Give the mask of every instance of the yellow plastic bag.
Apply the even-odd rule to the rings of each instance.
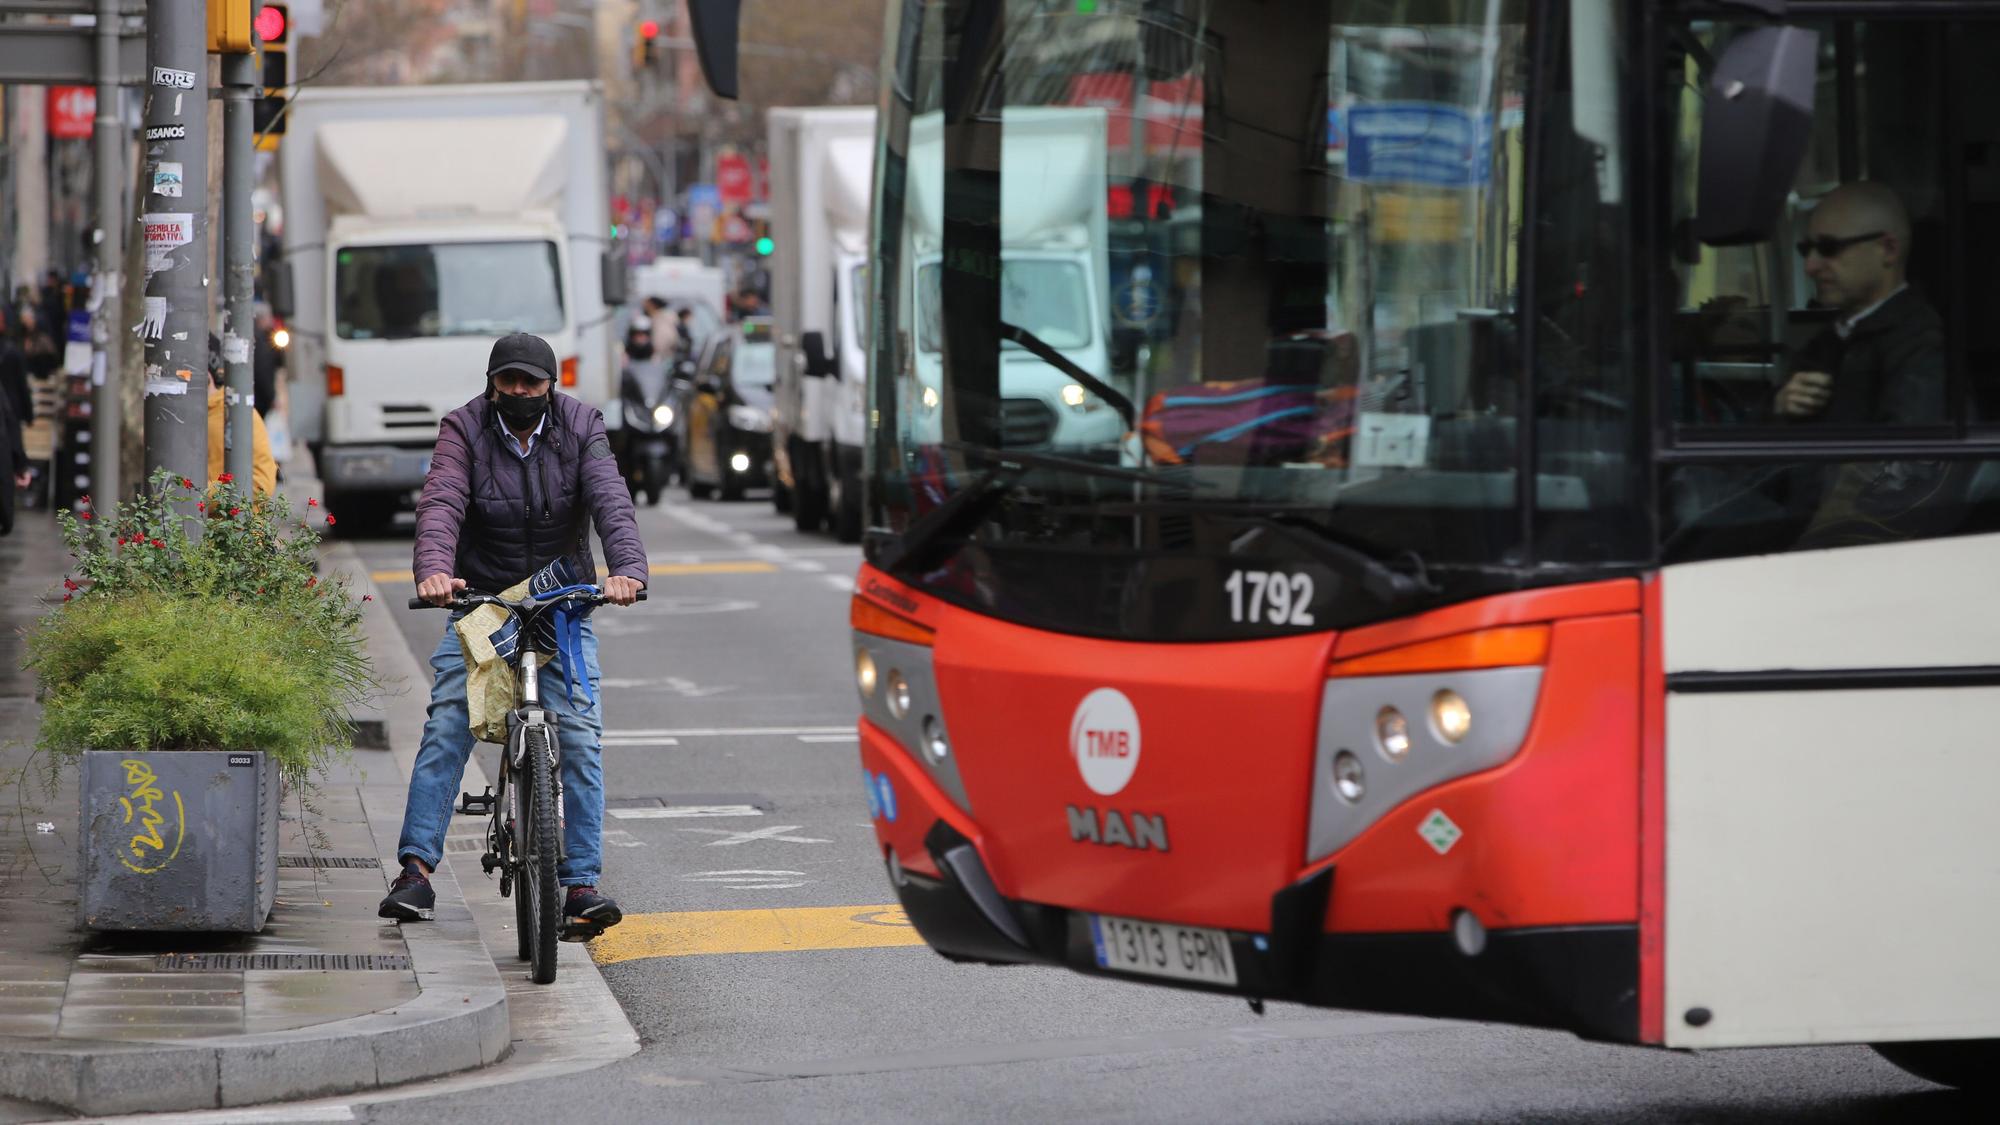
[[[508,733],[508,715],[521,704],[516,670],[496,646],[495,635],[509,622],[510,613],[496,605],[482,605],[459,619],[455,624],[467,673],[467,705],[470,730],[479,741],[505,745]],[[529,584],[524,580],[500,594],[510,602],[527,596]],[[515,651],[529,640],[519,629],[514,632]]]

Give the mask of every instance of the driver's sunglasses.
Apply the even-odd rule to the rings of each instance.
[[[1829,260],[1837,257],[1850,247],[1883,237],[1886,232],[1878,231],[1847,237],[1824,235],[1813,238],[1804,239],[1795,244],[1795,248],[1802,259],[1814,254]]]

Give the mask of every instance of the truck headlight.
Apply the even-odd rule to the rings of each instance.
[[[1074,408],[1080,408],[1084,406],[1087,400],[1087,391],[1083,386],[1077,383],[1070,383],[1063,386],[1060,393],[1062,401],[1068,406]]]
[[[936,389],[925,385],[920,396],[921,405],[926,412],[935,412],[940,404],[940,395]]]

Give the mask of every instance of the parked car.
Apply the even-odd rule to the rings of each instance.
[[[683,474],[692,496],[702,500],[718,494],[725,500],[740,499],[745,489],[768,487],[774,478],[771,462],[771,433],[776,371],[776,354],[769,318],[751,317],[714,333],[704,344],[676,424],[681,426]]]

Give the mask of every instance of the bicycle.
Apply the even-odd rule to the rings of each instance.
[[[540,707],[539,686],[542,658],[530,642],[541,615],[560,606],[593,607],[608,603],[599,586],[575,585],[514,601],[487,594],[461,592],[441,607],[420,597],[408,600],[410,609],[472,610],[484,605],[498,605],[516,620],[520,642],[515,664],[521,704],[508,715],[508,734],[495,783],[482,795],[462,794],[458,811],[492,813],[480,867],[489,878],[498,871],[500,895],[515,899],[519,959],[530,962],[530,979],[537,984],[551,984],[556,976],[556,948],[562,934],[562,894],[557,875],[563,855],[563,808],[557,714]],[[513,894],[518,883],[524,893]]]

